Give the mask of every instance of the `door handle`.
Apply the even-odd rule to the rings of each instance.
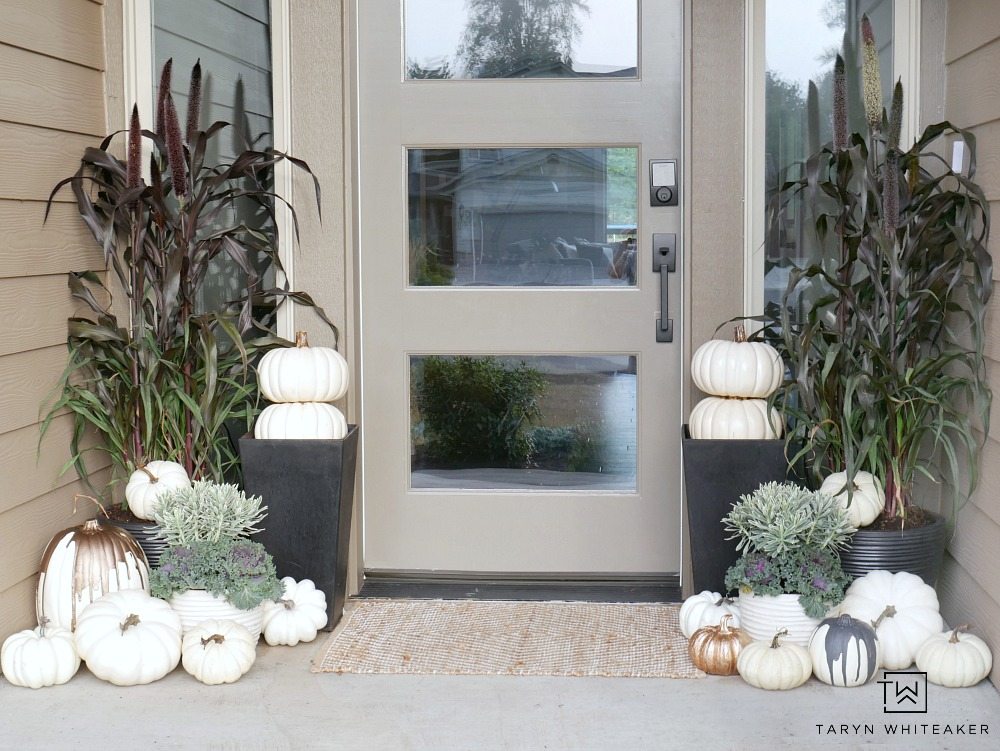
[[[676,270],[676,235],[672,233],[653,233],[653,271],[660,274],[660,317],[656,322],[656,341],[668,343],[673,341],[673,319],[667,317],[669,313],[669,285],[668,274]]]

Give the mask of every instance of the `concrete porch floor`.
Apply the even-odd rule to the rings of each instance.
[[[800,749],[867,746],[898,749],[987,749],[1000,747],[1000,696],[988,681],[970,689],[928,688],[928,714],[888,715],[882,713],[882,686],[875,683],[856,689],[833,689],[814,680],[791,692],[775,693],[753,689],[736,677],[689,680],[509,677],[342,675],[309,673],[309,663],[326,639],[323,634],[317,642],[292,648],[269,648],[262,641],[254,668],[235,685],[204,687],[181,669],[149,686],[122,688],[97,680],[84,668],[66,685],[35,691],[11,686],[0,679],[0,749],[206,749],[282,751],[286,749],[432,749],[436,751],[511,749]],[[935,722],[943,734],[945,725],[988,725],[989,735],[932,735]],[[884,724],[927,724],[906,735],[887,736]],[[860,734],[828,735],[826,725],[861,725]],[[873,735],[865,735],[864,723],[875,726]]]

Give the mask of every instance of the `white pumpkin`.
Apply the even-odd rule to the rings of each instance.
[[[235,682],[250,670],[256,658],[256,641],[246,627],[234,621],[220,620],[208,620],[199,624],[184,635],[182,646],[182,663],[184,670],[206,685],[217,685]]]
[[[191,486],[191,482],[185,469],[181,464],[170,461],[151,461],[131,474],[125,489],[126,500],[132,513],[139,518],[149,520],[153,519],[153,509],[159,497],[170,490]]]
[[[744,647],[739,656],[737,663],[737,669],[741,677],[752,686],[767,690],[789,690],[804,684],[812,674],[812,663],[808,650],[800,645],[781,642],[781,637],[787,635],[787,629],[776,633],[771,641],[756,641]]]
[[[258,379],[260,391],[267,400],[276,403],[301,402],[332,402],[340,399],[346,394],[349,384],[349,374],[347,362],[335,349],[324,347],[309,347],[305,331],[296,333],[296,347],[273,349],[264,355],[258,367]]]
[[[108,592],[131,589],[149,592],[149,572],[145,555],[134,538],[122,529],[109,525],[101,525],[95,520],[89,520],[82,525],[64,530],[53,536],[43,553],[36,593],[36,614],[39,623],[74,630],[80,613],[92,602]]]
[[[255,438],[262,439],[340,439],[346,436],[348,429],[346,418],[336,407],[323,403],[284,403],[271,405],[264,409],[257,420],[254,432]]]
[[[686,599],[680,609],[679,618],[682,633],[687,639],[699,628],[708,625],[719,625],[722,616],[728,614],[733,617],[731,623],[733,627],[740,627],[738,602],[715,592],[705,590]]]
[[[743,326],[737,326],[733,341],[711,340],[700,346],[693,356],[690,373],[696,386],[708,395],[746,398],[765,399],[777,390],[782,380],[784,366],[778,351],[766,343],[747,342]]]
[[[834,473],[825,478],[820,488],[820,492],[834,497],[846,511],[851,525],[858,528],[872,524],[883,510],[885,503],[885,495],[881,481],[869,472],[859,471],[855,474],[852,488],[848,489],[847,472]]]
[[[284,577],[281,581],[284,588],[282,598],[275,602],[265,602],[264,607],[264,623],[263,632],[265,640],[271,646],[281,645],[294,646],[300,642],[310,642],[316,638],[318,630],[325,626],[328,622],[326,597],[323,591],[317,589],[311,580],[305,579],[297,582],[291,577]]]
[[[910,667],[920,646],[932,635],[940,632],[944,627],[935,590],[918,576],[907,572],[893,573],[881,570],[875,570],[856,580],[849,587],[842,602],[836,609],[836,613],[845,613],[874,626],[879,639],[882,667],[892,670],[901,670]]]
[[[77,651],[92,673],[99,678],[121,686],[139,685],[153,682],[165,676],[177,666],[181,655],[181,619],[170,607],[168,603],[137,590],[127,590],[106,595],[88,606],[81,615],[75,634]]]
[[[34,689],[67,683],[76,673],[81,661],[77,653],[72,632],[65,628],[40,626],[13,634],[6,639],[0,649],[0,670],[10,684]]]
[[[926,672],[928,681],[938,685],[955,688],[974,686],[987,677],[992,668],[993,660],[990,648],[981,638],[963,631],[969,627],[964,624],[949,632],[937,633],[928,638],[917,652],[915,660],[918,671]]]
[[[691,437],[697,439],[771,439],[780,438],[782,431],[782,422],[776,410],[768,408],[767,401],[762,399],[730,399],[718,397],[707,397],[698,403],[691,412],[689,426]]]
[[[823,620],[810,637],[808,648],[814,673],[818,679],[830,685],[842,687],[856,687],[868,683],[877,673],[880,665],[879,642],[874,629],[868,624],[845,614]]]

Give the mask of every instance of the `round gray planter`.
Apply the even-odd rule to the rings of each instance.
[[[159,529],[154,522],[129,522],[106,518],[103,514],[99,516],[100,524],[108,524],[125,530],[134,538],[145,553],[150,569],[156,568],[159,564],[160,557],[167,547],[166,543],[151,539]]]
[[[859,529],[853,536],[850,548],[840,554],[843,570],[854,579],[874,570],[883,569],[895,573],[903,570],[917,575],[933,587],[941,570],[946,542],[947,527],[945,517],[935,514],[928,514],[934,521],[922,527],[899,530],[879,530]]]

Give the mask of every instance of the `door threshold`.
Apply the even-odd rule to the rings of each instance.
[[[361,590],[353,599],[395,598],[401,599],[559,601],[634,603],[674,603],[682,601],[679,574],[645,575],[597,575],[584,578],[562,574],[515,575],[479,574],[452,572],[410,572],[366,571]]]

